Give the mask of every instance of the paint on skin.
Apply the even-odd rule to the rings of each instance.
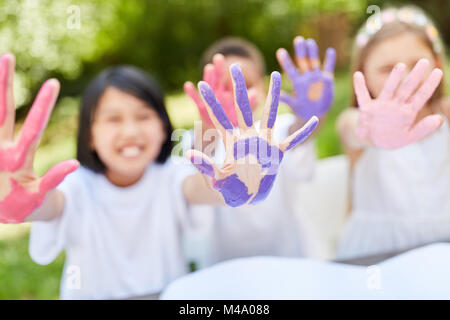
[[[332,48],[328,48],[326,54],[326,59],[323,73],[318,67],[300,74],[297,69],[293,64],[289,56],[286,51],[282,56],[284,68],[292,83],[294,89],[295,95],[293,96],[282,94],[280,100],[290,106],[294,113],[303,119],[308,121],[313,115],[321,117],[327,113],[332,104],[334,97],[334,82],[332,76],[334,70],[336,59],[336,51]],[[305,41],[297,40],[294,43],[297,59],[303,59],[307,52],[310,59],[318,62],[319,57],[317,44],[312,38]],[[314,100],[310,98],[310,95],[313,85],[323,84],[319,98]]]
[[[277,146],[271,145],[265,140],[259,137],[254,136],[254,137],[247,138],[242,140],[238,140],[234,145],[234,158],[237,160],[251,154],[255,157],[264,170],[262,174],[276,174],[283,157],[283,153]]]
[[[266,199],[272,188],[276,177],[276,173],[272,175],[266,175],[261,179],[260,184],[258,191],[258,192],[255,197],[251,200],[250,204],[254,204],[263,200]]]
[[[252,194],[249,194],[247,186],[238,178],[237,174],[233,174],[223,179],[219,180],[213,179],[213,185],[215,189],[219,190],[224,198],[226,204],[232,207],[235,207],[243,205],[251,198]]]
[[[326,114],[332,104],[334,97],[334,83],[332,78],[325,75],[318,69],[306,72],[300,76],[296,77],[292,80],[296,97],[285,95],[281,95],[280,100],[289,105],[294,112],[304,120],[308,120],[313,116],[321,117]],[[320,98],[316,100],[309,99],[309,90],[311,89],[311,85],[319,82],[323,83],[323,86]]]
[[[247,90],[245,80],[243,74],[239,65],[234,63],[230,68],[231,74],[234,80],[235,88],[235,98],[238,105],[241,111],[243,118],[245,122],[248,127],[252,126],[253,122],[252,117],[252,111],[250,107],[250,102],[247,94]]]
[[[217,119],[220,124],[227,130],[232,130],[233,126],[228,118],[225,113],[220,103],[215,96],[210,86],[206,82],[202,81],[198,85],[200,93],[203,97],[206,102],[210,107],[213,113]]]
[[[287,151],[291,149],[300,143],[302,143],[314,130],[317,126],[318,125],[318,121],[313,121],[292,140],[288,146],[285,151]]]
[[[281,89],[281,74],[277,72],[273,72],[271,76],[272,82],[272,89],[270,93],[271,95],[271,104],[268,118],[267,127],[272,129],[274,125],[276,119],[279,102],[280,95]]]
[[[214,177],[214,170],[213,166],[204,159],[205,158],[192,156],[191,155],[190,160],[196,167],[200,172],[201,173],[207,175],[211,177]]]
[[[0,67],[1,73],[0,77],[1,77],[0,81],[2,85],[1,95],[0,100],[0,125],[4,125],[3,124],[6,119],[7,113],[7,94],[6,90],[8,81],[9,65],[9,60],[7,56],[2,56],[0,62]]]

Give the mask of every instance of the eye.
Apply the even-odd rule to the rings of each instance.
[[[148,120],[152,118],[153,118],[153,114],[149,113],[141,113],[136,116],[137,121],[138,120],[143,121]]]
[[[121,121],[121,117],[116,115],[110,115],[105,118],[105,121],[109,123],[119,123]]]

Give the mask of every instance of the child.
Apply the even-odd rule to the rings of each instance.
[[[263,204],[249,207],[232,208],[196,206],[191,208],[199,226],[193,233],[206,234],[196,245],[206,252],[191,254],[199,267],[234,258],[260,255],[287,256],[318,255],[317,245],[305,219],[299,220],[291,203],[294,197],[301,197],[292,192],[293,186],[311,177],[315,160],[315,151],[313,142],[309,140],[286,157],[271,194]],[[226,66],[236,62],[244,66],[243,71],[249,86],[249,95],[252,94],[251,112],[256,113],[260,97],[264,95],[264,60],[260,52],[253,44],[238,38],[225,38],[212,45],[205,53],[204,79],[220,92],[224,107],[230,119],[235,118],[230,81],[225,73]],[[328,101],[314,99],[319,103],[313,104],[307,99],[302,100],[303,105],[297,109],[307,112],[281,115],[277,118],[274,128],[275,139],[283,139],[303,125],[311,116],[323,116],[331,105],[333,84],[332,75],[335,57],[334,50],[328,49],[327,78]],[[310,39],[305,43],[301,37],[297,37],[294,42],[297,49],[304,53],[301,57],[302,66],[306,66],[301,75],[293,65],[286,50],[280,49],[277,56],[284,69],[288,70],[296,90],[307,91],[311,83],[310,73],[314,74],[312,81],[321,82],[323,73],[319,68],[318,50],[314,40]],[[215,135],[210,129],[209,120],[203,111],[204,107],[192,83],[186,82],[185,91],[197,105],[202,119],[202,130],[198,130],[195,135],[191,132],[183,137],[184,150],[194,147],[202,148],[219,163],[224,160],[224,146],[216,139],[211,142],[210,137]],[[314,109],[320,103],[322,110],[316,113]],[[213,215],[205,215],[203,211],[215,212]],[[284,95],[284,99],[295,100],[295,96],[291,98]],[[313,55],[306,54],[306,45],[309,50]],[[318,92],[316,97],[321,98],[322,94]]]
[[[61,298],[125,298],[151,294],[156,295],[171,281],[185,272],[180,236],[187,222],[186,205],[202,203],[237,206],[264,200],[272,187],[267,181],[268,174],[274,177],[283,153],[308,136],[318,122],[314,118],[307,127],[279,144],[269,140],[263,140],[281,158],[265,157],[262,153],[250,154],[233,154],[233,146],[238,148],[250,138],[261,143],[261,136],[253,130],[252,119],[245,118],[245,124],[240,115],[247,115],[250,107],[242,103],[247,97],[244,80],[238,64],[231,66],[234,84],[243,89],[236,95],[239,99],[238,126],[243,135],[230,129],[230,124],[209,86],[201,82],[199,88],[207,104],[208,113],[217,130],[235,143],[226,152],[227,158],[224,168],[219,170],[209,158],[200,152],[192,150],[186,154],[202,173],[195,173],[170,157],[172,128],[163,101],[163,95],[154,82],[140,70],[132,67],[116,67],[105,70],[89,85],[83,96],[78,139],[77,161],[72,160],[56,165],[41,179],[36,176],[32,167],[35,149],[48,120],[59,89],[59,83],[53,79],[44,84],[33,105],[16,144],[12,140],[14,121],[14,105],[12,98],[14,58],[8,54],[0,58],[0,223],[20,223],[24,221],[34,221],[30,235],[30,256],[39,264],[48,264],[64,249],[67,255],[61,286]],[[265,113],[265,123],[270,133],[278,102],[280,75],[274,72],[271,80],[274,84]],[[239,161],[240,157],[253,158],[257,162]],[[65,182],[61,182],[71,171]]]
[[[449,105],[443,95],[443,85],[438,86],[442,76],[442,70],[434,69],[428,79],[422,83],[430,69],[430,65],[436,68],[443,68],[443,49],[435,27],[420,9],[410,6],[397,9],[387,9],[371,17],[362,28],[356,39],[354,61],[354,85],[356,95],[353,100],[353,106],[342,113],[338,122],[338,128],[351,163],[352,186],[351,215],[341,239],[336,256],[341,259],[398,251],[430,242],[450,239],[450,158]],[[407,70],[412,72],[401,82]]]

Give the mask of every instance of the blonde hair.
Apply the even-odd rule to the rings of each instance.
[[[436,28],[429,18],[427,18],[428,25],[420,25],[416,23],[403,21],[397,19],[388,23],[382,24],[376,32],[369,36],[364,33],[370,18],[369,18],[363,26],[355,40],[352,55],[352,64],[351,66],[352,74],[357,71],[363,72],[366,60],[371,50],[382,41],[392,37],[406,33],[411,33],[415,35],[429,48],[436,60],[442,64],[437,66],[443,70],[444,66],[445,58],[443,47]],[[424,16],[426,15],[421,9],[411,6],[406,6],[397,9],[389,8],[381,11],[378,15],[381,15],[389,10],[396,10],[396,12],[407,9]],[[443,97],[444,93],[444,82],[443,79],[430,100],[434,101]],[[354,92],[353,83],[352,85],[352,96],[351,105],[355,107],[357,106],[356,96]],[[433,39],[430,36],[427,27],[431,27],[436,33]],[[363,38],[363,44],[360,42]]]

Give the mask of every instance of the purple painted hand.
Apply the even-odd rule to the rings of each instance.
[[[300,70],[294,65],[287,51],[281,48],[277,52],[276,56],[281,66],[290,79],[293,86],[294,92],[293,97],[283,92],[281,95],[280,100],[290,106],[294,113],[305,121],[314,116],[321,117],[325,115],[331,106],[334,98],[334,84],[333,75],[336,59],[336,51],[332,48],[327,48],[326,57],[323,70],[320,70],[320,64],[318,48],[316,42],[312,39],[305,40],[299,36],[294,39],[294,45],[297,64]]]
[[[76,160],[68,160],[57,165],[48,171],[42,178],[38,178],[33,170],[33,163],[34,155],[40,137],[45,127],[59,91],[59,82],[53,79],[44,83],[35,100],[22,128],[18,141],[15,143],[13,138],[14,128],[15,109],[13,97],[14,56],[7,54],[0,57],[0,223],[20,223],[38,207],[42,204],[47,193],[58,185],[68,174],[77,169],[79,165]]]
[[[207,111],[216,129],[221,133],[226,149],[226,159],[223,167],[219,169],[208,156],[197,150],[189,150],[186,155],[202,174],[211,179],[213,187],[221,193],[227,205],[235,207],[249,203],[253,204],[263,200],[268,196],[275,180],[278,169],[285,152],[302,142],[309,136],[319,123],[317,117],[313,117],[300,129],[279,144],[272,141],[272,133],[278,107],[281,84],[281,75],[277,72],[272,72],[269,90],[259,132],[255,129],[244,77],[238,64],[230,65],[230,71],[233,82],[236,112],[239,129],[234,128],[209,85],[205,82],[199,82],[198,87],[207,107]]]

